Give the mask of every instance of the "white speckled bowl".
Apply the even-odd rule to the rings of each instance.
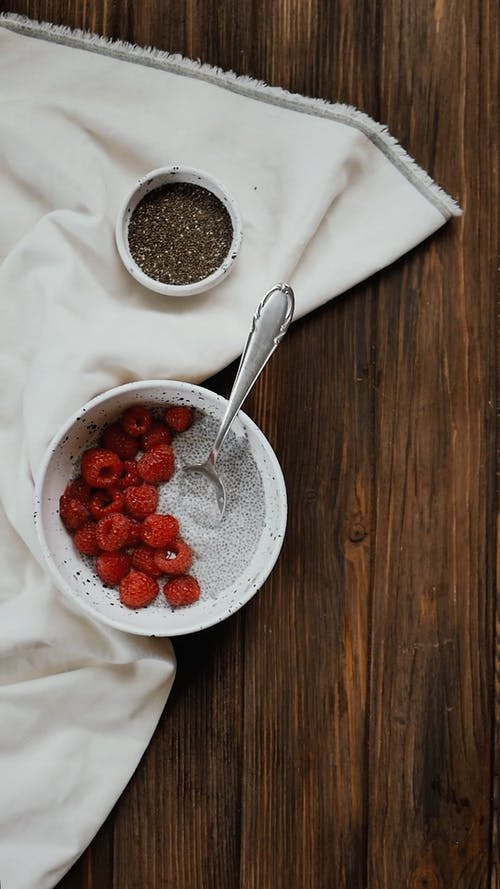
[[[115,236],[118,252],[127,271],[146,288],[166,296],[183,297],[196,295],[213,287],[229,274],[239,253],[242,239],[242,225],[239,211],[233,198],[221,183],[205,172],[194,168],[182,166],[161,167],[148,173],[135,183],[127,195],[117,218]],[[165,185],[175,183],[187,183],[200,186],[213,193],[221,202],[229,213],[233,229],[233,238],[227,255],[219,267],[211,275],[190,284],[178,285],[163,283],[148,276],[134,260],[129,249],[128,232],[130,219],[136,207],[148,193]]]
[[[52,441],[43,460],[37,480],[35,496],[35,521],[46,564],[57,586],[90,615],[120,630],[142,635],[171,636],[199,631],[223,620],[243,606],[262,586],[278,558],[285,532],[287,513],[286,489],[279,463],[269,443],[255,423],[240,411],[219,458],[218,466],[228,488],[228,503],[223,521],[219,522],[212,494],[202,489],[200,501],[198,485],[207,484],[196,474],[182,473],[182,463],[198,462],[207,456],[227,403],[224,398],[202,387],[182,382],[153,380],[127,384],[108,391],[90,401],[68,420]],[[120,603],[117,590],[104,586],[94,571],[93,560],[79,555],[60,519],[58,509],[59,500],[68,480],[78,474],[80,457],[83,451],[96,443],[102,427],[112,422],[128,407],[137,403],[158,409],[168,404],[189,404],[195,409],[195,421],[189,430],[173,438],[177,468],[172,479],[161,487],[159,511],[173,513],[180,521],[181,533],[192,547],[194,556],[191,573],[198,578],[202,591],[201,599],[191,606],[174,609],[168,604],[161,591],[153,605],[132,611]]]

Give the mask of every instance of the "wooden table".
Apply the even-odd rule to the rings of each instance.
[[[157,731],[131,782],[87,852],[59,884],[59,889],[208,889],[475,889],[498,886],[499,623],[494,589],[495,361],[496,180],[495,6],[494,2],[360,2],[317,0],[187,0],[183,3],[39,0],[7,0],[0,8],[180,53],[302,93],[354,104],[386,125],[423,167],[461,203],[466,214],[389,268],[296,324],[245,406],[273,443],[284,469],[290,500],[289,527],[281,559],[262,591],[242,611],[215,629],[177,640],[178,677]],[[232,366],[209,383],[227,394],[235,370]]]

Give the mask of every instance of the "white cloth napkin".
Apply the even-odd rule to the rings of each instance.
[[[33,527],[33,483],[44,449],[61,423],[82,403],[105,389],[130,380],[160,377],[202,381],[240,354],[255,305],[274,282],[289,281],[295,289],[298,318],[389,263],[439,228],[459,208],[404,152],[380,125],[354,109],[296,96],[155,51],[137,49],[57,28],[40,27],[12,15],[0,17],[0,337],[2,377],[0,436],[1,593],[0,606],[0,880],[5,889],[46,889],[54,886],[90,841],[133,773],[154,729],[173,682],[175,662],[169,641],[142,640],[93,623],[55,592],[43,567]],[[114,220],[127,190],[144,172],[175,162],[202,168],[221,180],[237,199],[243,219],[244,243],[236,269],[225,282],[207,294],[182,302],[147,293],[123,270],[114,245]]]

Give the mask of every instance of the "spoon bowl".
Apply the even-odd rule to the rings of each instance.
[[[222,519],[225,512],[227,500],[226,490],[221,478],[214,464],[209,457],[203,464],[197,464],[185,465],[183,468],[185,472],[189,472],[198,473],[207,479],[212,487],[214,492],[219,512],[219,518]]]

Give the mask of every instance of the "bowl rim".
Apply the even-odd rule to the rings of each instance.
[[[240,251],[243,236],[241,215],[235,199],[225,186],[218,179],[202,169],[185,165],[172,164],[154,169],[140,177],[129,189],[119,211],[115,226],[115,239],[118,252],[126,271],[144,287],[162,295],[180,298],[196,295],[212,288],[222,280],[232,269]],[[190,284],[178,285],[159,282],[147,275],[136,262],[132,256],[128,244],[128,226],[131,215],[142,198],[147,194],[166,183],[155,184],[164,179],[198,184],[215,195],[223,204],[230,215],[233,231],[233,238],[227,254],[220,266],[208,276]]]
[[[43,491],[50,462],[56,448],[83,414],[118,395],[138,391],[144,388],[162,388],[173,384],[182,396],[183,391],[196,390],[201,394],[212,398],[224,408],[228,400],[212,390],[197,384],[169,379],[149,379],[120,385],[107,390],[86,402],[69,417],[52,437],[44,453],[35,477],[34,496],[34,523],[44,562],[56,586],[75,607],[79,607],[91,619],[127,633],[148,638],[167,638],[201,631],[222,622],[248,603],[261,588],[271,573],[278,559],[284,541],[288,516],[288,497],[283,472],[275,451],[258,425],[240,409],[238,416],[244,427],[250,431],[264,447],[273,468],[273,477],[280,493],[279,524],[273,529],[272,544],[268,557],[262,567],[256,571],[251,583],[243,594],[238,597],[237,604],[228,603],[221,613],[209,616],[203,621],[197,620],[185,626],[151,632],[101,613],[85,600],[75,594],[71,586],[59,571],[47,541],[42,514]]]

